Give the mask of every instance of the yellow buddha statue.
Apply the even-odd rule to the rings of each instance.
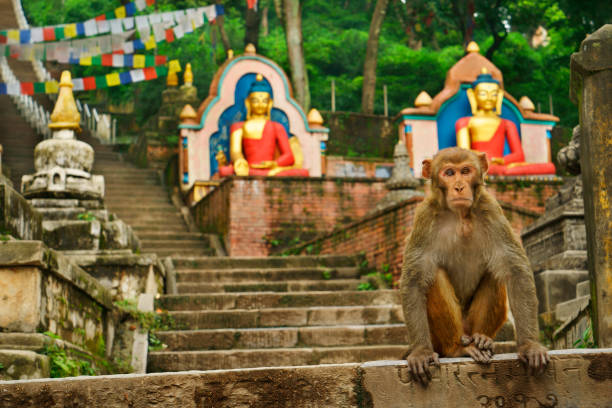
[[[232,175],[245,176],[249,175],[278,176],[308,176],[308,170],[301,168],[303,159],[300,146],[296,137],[289,138],[284,126],[280,123],[271,120],[271,113],[273,102],[269,85],[264,81],[262,76],[258,74],[249,91],[244,103],[247,111],[246,120],[232,125],[230,129],[230,156],[231,164],[226,165],[227,160],[222,152],[216,154],[219,165],[219,173],[221,177]]]
[[[472,88],[467,89],[467,95],[471,108],[473,116],[460,118],[455,124],[457,143],[458,147],[487,153],[490,163],[488,173],[492,175],[511,175],[554,174],[556,169],[552,163],[525,163],[523,150],[516,125],[512,121],[500,117],[504,93],[499,84],[483,67],[482,72],[472,84]],[[510,149],[510,154],[503,155],[506,141]]]

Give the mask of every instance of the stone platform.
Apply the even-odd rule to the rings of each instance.
[[[159,374],[82,377],[53,380],[33,380],[0,382],[0,405],[7,408],[28,406],[45,407],[202,407],[346,407],[382,407],[386,408],[403,407],[425,408],[456,407],[519,407],[530,408],[555,407],[606,408],[612,406],[612,349],[553,350],[551,364],[543,375],[529,376],[514,354],[497,355],[488,366],[478,365],[468,358],[441,359],[441,367],[433,370],[433,380],[427,388],[411,381],[407,374],[405,361],[379,361],[362,364],[323,365],[319,366],[183,372]]]

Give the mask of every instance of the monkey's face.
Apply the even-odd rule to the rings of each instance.
[[[474,190],[479,178],[479,169],[470,161],[458,163],[445,162],[438,174],[438,180],[444,192],[447,206],[452,210],[458,212],[462,212],[471,208],[474,200]]]

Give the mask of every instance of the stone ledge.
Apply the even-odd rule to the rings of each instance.
[[[529,376],[514,354],[497,355],[489,366],[480,365],[467,358],[441,359],[441,367],[433,369],[433,380],[427,388],[411,381],[406,371],[405,361],[378,361],[369,363],[233,370],[197,371],[140,375],[125,375],[0,382],[0,404],[4,407],[38,406],[53,407],[73,406],[92,407],[128,406],[139,407],[263,407],[421,407],[425,408],[454,407],[522,407],[526,408],[559,407],[599,408],[612,406],[612,349],[552,350],[551,366],[541,376]]]

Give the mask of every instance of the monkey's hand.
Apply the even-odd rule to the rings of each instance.
[[[518,347],[518,355],[520,359],[529,369],[532,374],[539,374],[543,372],[546,366],[550,361],[550,357],[547,352],[548,350],[538,342],[530,340],[527,340]]]
[[[432,364],[439,366],[438,354],[424,347],[417,346],[407,357],[407,362],[408,370],[414,380],[426,386],[432,377],[428,366]]]

